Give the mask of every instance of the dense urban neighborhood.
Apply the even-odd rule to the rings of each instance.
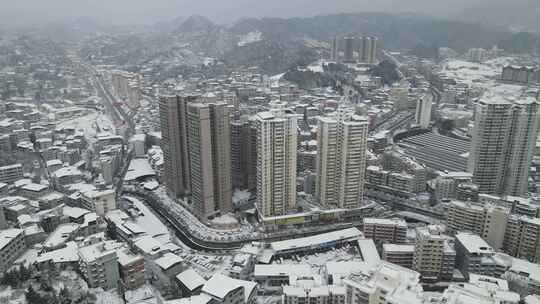
[[[105,27],[80,20],[63,29],[54,26],[14,31],[0,29],[0,303],[29,304],[61,303],[140,304],[540,304],[540,37],[533,33],[519,33],[467,23],[449,22],[443,27],[436,19],[370,14],[325,15],[298,19],[247,18],[227,27],[197,15],[147,27]],[[449,35],[468,25],[461,40]],[[385,28],[389,22],[401,28],[395,33]]]

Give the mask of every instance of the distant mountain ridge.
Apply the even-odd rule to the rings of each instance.
[[[489,5],[481,4],[475,4],[463,10],[458,14],[452,17],[457,20],[478,22],[485,24],[501,26],[513,31],[531,31],[536,33],[540,33],[540,1],[536,0],[491,0]]]

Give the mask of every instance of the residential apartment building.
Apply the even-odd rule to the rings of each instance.
[[[414,257],[413,264],[413,269],[419,272],[423,280],[430,281],[451,280],[453,273],[455,262],[456,253],[452,245],[449,241],[450,237],[446,236],[442,227],[433,225],[429,226],[416,228],[416,236]]]
[[[254,122],[257,133],[257,208],[260,216],[265,217],[270,217],[284,215],[296,209],[296,170],[297,166],[296,162],[297,158],[297,115],[292,113],[285,109],[283,104],[274,104],[272,109],[266,112],[262,112],[255,115]]]
[[[231,154],[230,131],[230,116],[232,107],[224,103],[189,103],[187,107],[187,132],[189,140],[189,150],[191,193],[191,204],[196,215],[205,218],[229,212],[232,208]]]
[[[325,304],[345,304],[346,290],[345,286],[327,285],[322,284],[320,277],[317,275],[310,277],[294,277],[289,284],[290,285],[283,286],[283,304],[298,304],[302,303]]]
[[[4,166],[0,167],[0,183],[12,183],[19,179],[23,178],[23,169],[22,164],[14,164],[12,165]]]
[[[479,235],[467,232],[456,234],[455,250],[456,252],[456,266],[467,279],[470,273],[492,276],[496,273],[496,264],[493,258],[495,252]]]
[[[20,229],[6,229],[1,231],[0,232],[0,273],[4,273],[11,267],[13,262],[21,255],[23,254],[26,249],[26,245],[25,241],[24,230]]]
[[[243,117],[238,120],[232,121],[230,126],[231,132],[231,164],[233,187],[241,189],[256,189],[256,161],[257,157],[256,142],[256,132],[251,122],[244,117]]]
[[[363,36],[358,39],[358,46],[359,61],[360,63],[373,64],[377,63],[377,45],[378,39],[375,37]]]
[[[433,96],[429,93],[420,96],[417,101],[415,116],[415,121],[417,125],[423,128],[429,128],[431,121],[431,114],[432,110]]]
[[[88,246],[79,248],[79,268],[83,276],[91,288],[96,288],[100,287],[106,290],[117,288],[120,278],[118,262],[118,257],[116,251],[118,244],[110,241],[106,241]]]
[[[144,285],[145,281],[145,268],[144,257],[141,255],[135,254],[127,248],[124,248],[117,250],[118,261],[119,267],[119,275],[122,282],[126,289],[136,289]]]
[[[187,129],[187,104],[192,101],[196,101],[196,97],[166,96],[160,98],[159,112],[160,110],[161,140],[161,147],[163,152],[164,166],[164,182],[170,194],[176,198],[185,196],[190,193],[190,182],[189,153],[189,149]]]
[[[436,178],[434,182],[434,188],[436,197],[439,201],[445,199],[456,199],[456,189],[459,184],[472,182],[472,174],[465,172],[449,172],[447,173],[443,173]]]
[[[524,259],[533,262],[540,262],[540,218],[533,218],[526,216],[511,215],[508,220],[504,241],[504,251],[512,256]]]
[[[403,244],[406,240],[407,228],[407,224],[404,220],[396,218],[392,219],[374,218],[363,218],[363,231],[365,238],[372,239],[377,242],[399,244]]]
[[[414,255],[415,249],[415,245],[395,244],[383,244],[382,251],[382,259],[386,261],[409,269],[413,268]]]
[[[318,127],[317,144],[318,142],[316,196],[322,206],[352,209],[360,206],[363,198],[365,178],[366,158],[368,124],[366,118],[350,113],[346,113],[340,109],[335,116],[323,117],[319,118]]]
[[[473,182],[477,184],[481,193],[516,195],[522,195],[527,192],[528,184],[529,168],[533,156],[540,119],[539,103],[533,98],[526,98],[513,103],[508,101],[497,99],[482,100],[477,103],[471,147],[467,170],[473,174]]]
[[[101,191],[97,190],[87,191],[82,193],[81,198],[81,203],[83,207],[89,210],[93,211],[99,216],[104,217],[108,212],[117,208],[116,199],[116,194],[115,190],[103,190]]]
[[[510,213],[509,208],[488,203],[482,205],[477,203],[467,202],[452,200],[449,205],[447,219],[447,229],[450,234],[456,234],[460,232],[471,232],[480,235],[493,248],[497,250],[503,247],[504,237],[505,231]]]
[[[422,303],[422,288],[420,282],[420,273],[397,265],[383,261],[369,271],[362,271],[351,275],[343,281],[346,289],[346,304],[353,304],[403,303],[403,299],[407,299],[409,303]]]

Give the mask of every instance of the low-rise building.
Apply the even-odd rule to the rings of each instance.
[[[229,276],[236,279],[245,280],[249,280],[253,274],[255,261],[255,257],[253,255],[245,253],[239,253],[234,256],[231,268],[229,272]]]
[[[344,286],[330,285],[324,285],[318,275],[314,275],[313,277],[296,277],[289,283],[292,285],[283,286],[283,304],[298,304],[302,303],[325,304],[344,304],[346,296],[346,289]]]
[[[234,279],[220,274],[215,274],[206,282],[202,289],[203,293],[212,297],[217,303],[230,304],[228,303],[241,304],[255,304],[257,292],[257,284],[254,282]]]
[[[0,167],[0,182],[5,183],[12,183],[22,178],[23,176],[23,169],[22,164],[15,164],[11,165],[5,166]]]
[[[404,220],[396,218],[394,219],[372,218],[364,218],[363,223],[363,231],[365,238],[372,239],[377,242],[387,243],[391,243],[400,244],[405,243],[406,239],[407,229],[407,224]]]
[[[414,258],[415,246],[413,245],[397,244],[383,244],[382,255],[382,259],[386,261],[409,269],[413,269],[413,262]]]
[[[480,236],[472,233],[460,233],[456,235],[455,249],[456,253],[456,266],[467,279],[471,273],[482,275],[493,276],[496,270],[496,264],[493,259],[494,251]]]
[[[104,217],[108,212],[117,208],[115,194],[115,190],[104,190],[102,191],[95,190],[91,191],[83,192],[81,198],[81,202],[84,208],[93,211],[98,215]]]
[[[422,287],[420,283],[420,275],[418,272],[389,263],[383,261],[368,272],[362,272],[351,275],[348,279],[344,280],[344,284],[346,289],[346,304],[401,303],[419,304],[423,303],[422,291]],[[407,298],[407,302],[403,301]]]
[[[80,248],[79,249],[79,268],[83,276],[91,288],[96,288],[100,287],[106,290],[114,289],[117,288],[120,278],[118,262],[118,257],[116,251],[118,244],[110,241],[107,241]]]
[[[19,189],[19,194],[32,200],[36,200],[45,195],[51,192],[51,191],[47,185],[33,183],[29,183],[24,185]]]
[[[308,276],[312,275],[312,271],[309,265],[305,264],[293,265],[279,265],[281,264],[267,265],[257,264],[254,268],[254,281],[260,286],[261,290],[269,292],[280,292],[283,285],[289,285],[291,276]]]
[[[206,282],[206,280],[192,268],[188,268],[176,276],[177,283],[180,290],[180,295],[183,297],[187,297],[199,294],[203,287]]]
[[[140,255],[135,254],[127,248],[122,248],[117,251],[119,270],[119,275],[125,288],[130,289],[136,289],[144,285],[145,279],[145,267],[144,258]]]

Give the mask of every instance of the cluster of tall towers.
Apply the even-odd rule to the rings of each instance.
[[[202,102],[198,97],[165,96],[160,99],[162,139],[161,143],[165,161],[163,179],[171,196],[188,201],[193,213],[202,218],[214,217],[232,211],[232,187],[256,189],[256,207],[260,216],[266,218],[294,214],[297,209],[297,193],[296,186],[297,172],[298,120],[302,117],[288,109],[285,103],[274,102],[268,111],[260,112],[249,118],[232,121],[233,108],[224,102]],[[319,118],[316,196],[321,205],[326,208],[354,209],[360,207],[364,191],[368,123],[366,118],[341,109],[329,116]]]
[[[378,40],[376,37],[364,36],[357,37],[353,36],[349,36],[341,37],[337,36],[332,39],[331,60],[352,63],[356,62],[368,64],[375,64],[377,60],[377,44]]]
[[[164,181],[171,195],[178,197],[191,197],[189,203],[197,216],[206,218],[229,212],[232,208],[232,198],[230,124],[232,106],[222,102],[210,103],[203,103],[196,97],[165,96],[160,98],[160,113],[162,136],[162,148],[164,156]]]
[[[501,99],[492,98],[479,101],[476,106],[474,127],[472,137],[472,141],[468,164],[468,169],[473,175],[473,181],[478,187],[481,193],[521,196],[527,193],[528,185],[529,168],[533,157],[540,123],[540,104],[535,98],[526,98],[513,102]]]

